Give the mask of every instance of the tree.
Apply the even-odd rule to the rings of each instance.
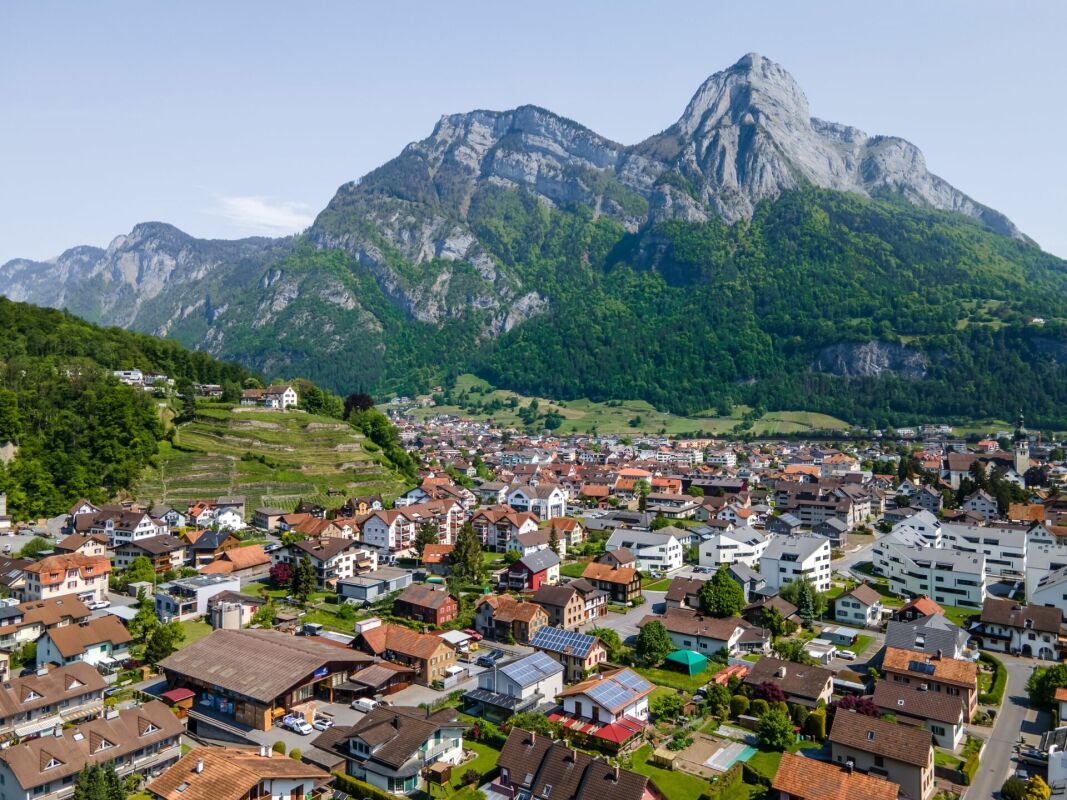
[[[704,690],[707,700],[708,705],[716,715],[724,717],[728,715],[730,707],[731,695],[729,687],[715,683],[710,683]]]
[[[352,416],[353,412],[365,412],[374,407],[374,400],[369,394],[362,392],[349,394],[345,399],[344,404],[343,417],[346,421]]]
[[[819,741],[825,740],[826,734],[826,713],[825,708],[820,708],[810,713],[805,723],[804,730],[805,734]]]
[[[272,585],[278,588],[288,586],[292,580],[292,568],[288,563],[279,561],[270,568],[269,575]]]
[[[155,569],[151,561],[147,556],[141,555],[134,558],[125,572],[125,577],[127,584],[141,582],[154,583],[156,576]]]
[[[643,479],[637,482],[635,487],[638,498],[638,505],[639,511],[644,512],[647,510],[647,499],[651,488],[649,482]]]
[[[1014,777],[1007,780],[1002,786],[1000,792],[1001,800],[1026,800],[1028,783]]]
[[[698,593],[701,607],[705,612],[716,617],[729,617],[739,615],[745,605],[745,598],[743,588],[730,576],[726,565],[721,565],[710,580],[704,582]]]
[[[153,598],[143,598],[140,603],[138,610],[129,623],[129,630],[132,637],[138,640],[146,640],[161,624],[155,611]]]
[[[785,694],[778,684],[771,681],[765,681],[756,686],[753,693],[756,698],[766,700],[769,704],[780,702],[785,700]]]
[[[260,606],[255,612],[251,620],[251,625],[268,628],[273,627],[277,617],[277,612],[273,603],[267,603]]]
[[[655,721],[676,719],[681,715],[684,707],[684,701],[680,694],[662,694],[652,699],[649,708],[652,717]]]
[[[513,715],[511,718],[504,723],[509,728],[516,727],[529,732],[549,736],[553,735],[555,731],[552,724],[544,714],[529,711]]]
[[[873,717],[880,717],[880,710],[871,697],[865,697],[854,695],[847,695],[833,701],[829,706],[836,713],[839,711],[853,711],[857,713]]]
[[[154,666],[177,650],[178,646],[184,638],[184,632],[179,622],[172,622],[165,625],[161,625],[150,634],[145,649],[144,660]]]
[[[1035,774],[1029,780],[1026,785],[1026,789],[1025,800],[1049,800],[1051,793],[1051,789],[1045,781],[1039,775]]]
[[[814,593],[812,587],[805,581],[801,581],[798,591],[797,604],[797,612],[806,628],[810,629],[813,625],[815,617],[815,608]]]
[[[797,606],[799,612],[801,592],[810,592],[813,605],[813,619],[818,619],[824,614],[828,607],[828,599],[825,593],[819,593],[809,579],[803,578],[788,583],[781,587],[779,594],[782,598]]]
[[[814,661],[810,655],[804,651],[805,641],[801,639],[780,639],[772,645],[774,653],[778,658],[800,664],[813,665]]]
[[[314,569],[308,556],[304,555],[296,564],[292,574],[290,586],[291,593],[302,605],[306,605],[316,588],[316,579]]]
[[[761,747],[777,751],[785,751],[792,745],[795,739],[792,720],[778,709],[770,709],[758,720],[756,732]]]
[[[750,715],[759,718],[768,712],[769,708],[769,705],[767,701],[761,698],[754,698],[750,704]]]
[[[104,775],[106,790],[106,796],[107,800],[126,800],[127,794],[124,783],[115,769],[114,762],[109,761],[104,767]]]
[[[430,544],[437,544],[439,539],[439,533],[437,525],[432,521],[426,521],[419,526],[417,530],[414,545],[420,561],[423,556],[426,546]]]
[[[661,515],[657,515],[651,522],[649,528],[654,531],[667,527],[671,525],[671,521],[667,518]]]
[[[731,715],[735,718],[747,714],[750,706],[750,701],[745,695],[735,695],[731,698],[730,707]]]
[[[1067,686],[1067,664],[1057,664],[1053,666],[1037,668],[1031,674],[1027,682],[1026,687],[1031,704],[1036,707],[1047,708],[1052,706],[1056,690]]]
[[[557,530],[555,524],[553,523],[549,532],[549,547],[557,556],[561,556],[560,544]]]
[[[766,606],[760,610],[759,621],[760,626],[768,630],[774,637],[778,637],[789,634],[797,628],[796,624],[785,619],[777,608],[773,606]]]
[[[74,800],[110,800],[109,789],[105,769],[98,764],[90,764],[79,773],[75,786],[73,796]]]
[[[598,638],[606,649],[608,658],[611,662],[618,663],[625,652],[626,648],[618,632],[613,629],[596,627],[589,631],[589,634]]]
[[[691,485],[686,491],[686,494],[692,497],[700,498],[705,496],[704,490],[700,487]]]
[[[16,558],[22,559],[35,560],[39,557],[41,552],[51,550],[53,546],[50,542],[42,537],[34,536],[16,553]]]
[[[471,523],[467,521],[460,529],[456,538],[456,543],[452,553],[452,574],[463,581],[474,584],[480,584],[484,581],[485,567],[482,557],[481,542]]]
[[[663,623],[657,620],[652,620],[645,624],[641,629],[636,641],[636,650],[639,657],[648,664],[659,664],[672,651],[672,644],[667,630]]]

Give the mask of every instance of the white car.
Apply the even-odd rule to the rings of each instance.
[[[312,725],[313,728],[318,731],[325,731],[334,726],[334,721],[326,717],[320,717],[316,717]]]
[[[855,660],[856,656],[855,652],[846,649],[842,649],[837,651],[836,655],[843,660],[850,661]]]
[[[301,735],[309,735],[313,733],[314,729],[312,725],[308,723],[304,719],[298,718],[290,723],[289,728],[292,731]]]
[[[369,713],[378,707],[379,703],[369,698],[361,698],[351,702],[351,707],[356,710],[365,713]]]
[[[105,599],[105,600],[90,601],[86,605],[88,609],[93,611],[98,610],[109,608],[111,604],[110,601]]]

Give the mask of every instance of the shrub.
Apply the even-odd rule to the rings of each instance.
[[[477,784],[481,777],[481,773],[474,769],[468,769],[462,774],[461,781],[463,785],[473,785]]]
[[[1001,788],[1000,793],[1002,800],[1025,800],[1027,791],[1027,786],[1026,782],[1015,778],[1011,778],[1004,783]]]
[[[298,748],[294,748],[290,751],[289,756],[291,759],[299,761],[302,757],[302,751]]]
[[[750,705],[748,698],[742,695],[735,695],[731,698],[730,707],[731,715],[736,718],[747,713],[749,709]]]
[[[333,773],[334,787],[343,791],[352,796],[367,800],[395,800],[395,796],[370,784],[344,774],[345,773]]]
[[[819,741],[825,740],[826,736],[826,710],[821,708],[810,713],[805,722],[804,731],[807,735]]]
[[[993,677],[989,691],[980,693],[978,697],[978,702],[985,705],[999,706],[1005,693],[1007,680],[1007,672],[1002,662],[990,654],[983,652],[979,654],[979,661],[988,665],[993,668]]]
[[[976,751],[969,753],[960,769],[963,785],[970,786],[979,767],[979,753]]]
[[[272,751],[276,753],[285,754],[286,750],[286,746],[284,742],[280,741],[276,741],[272,746]]]
[[[790,717],[790,709],[788,704],[785,700],[774,702],[772,707],[776,710],[780,712],[783,716]]]
[[[758,717],[764,716],[769,711],[769,705],[765,699],[757,698],[751,702],[749,709],[751,715]]]
[[[810,710],[806,707],[798,704],[792,707],[792,718],[796,726],[803,729],[807,720],[810,715]]]
[[[781,752],[787,749],[795,739],[792,722],[788,716],[776,708],[769,711],[760,718],[757,728],[757,735],[761,747]]]

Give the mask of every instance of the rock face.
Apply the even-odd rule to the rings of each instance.
[[[516,260],[509,262],[487,244],[485,221],[477,219],[480,205],[502,188],[520,188],[546,207],[583,207],[633,233],[667,220],[702,222],[717,216],[731,222],[751,217],[759,204],[808,185],[869,196],[894,195],[916,205],[956,212],[976,219],[997,233],[1022,238],[1013,224],[930,173],[919,150],[902,139],[866,135],[857,129],[812,118],[803,91],[781,66],[753,53],[706,79],[672,127],[633,146],[618,144],[572,121],[535,106],[444,116],[426,139],[409,145],[394,159],[359,180],[343,185],[304,236],[284,239],[198,240],[162,223],[144,223],[105,248],[75,247],[49,263],[15,260],[0,267],[0,292],[13,299],[67,309],[92,321],[182,338],[182,342],[274,372],[298,360],[311,336],[318,351],[381,363],[387,329],[399,318],[413,324],[475,326],[475,342],[493,339],[553,310],[553,293]],[[843,353],[826,362],[846,374],[897,367],[889,352]],[[302,248],[345,256],[343,263],[320,258],[314,271],[289,259]],[[506,228],[507,220],[499,217],[490,222]],[[275,350],[263,356],[268,341]]]
[[[812,367],[815,371],[828,373],[841,377],[877,377],[890,374],[912,379],[921,379],[926,377],[929,364],[926,356],[920,352],[902,345],[877,341],[862,343],[842,343],[824,348],[817,354]]]

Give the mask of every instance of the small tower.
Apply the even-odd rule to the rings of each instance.
[[[1020,413],[1017,427],[1014,434],[1013,460],[1015,472],[1022,476],[1026,473],[1030,466],[1029,441],[1029,435],[1024,425],[1023,415]]]

